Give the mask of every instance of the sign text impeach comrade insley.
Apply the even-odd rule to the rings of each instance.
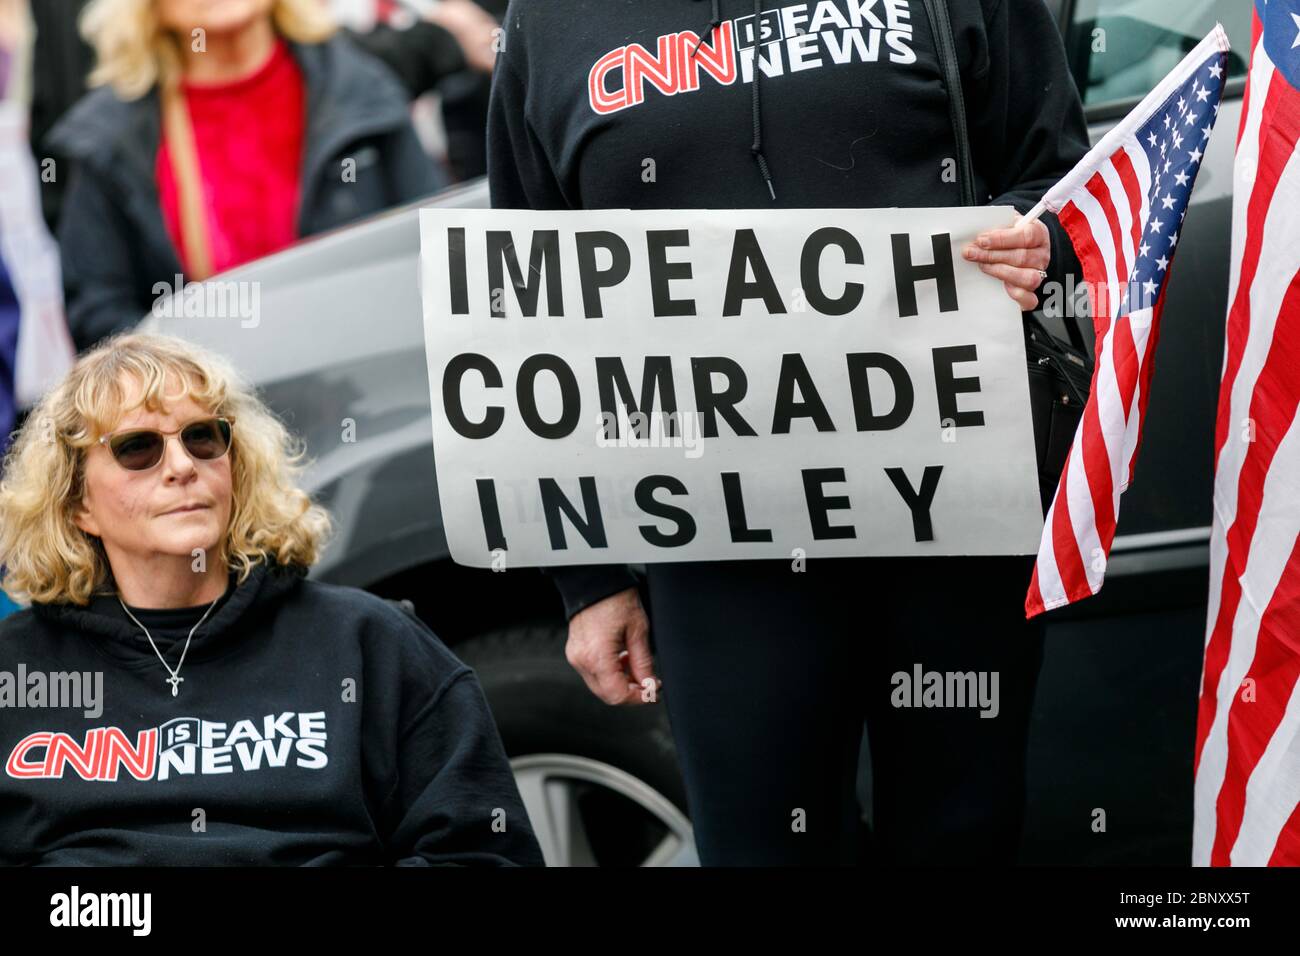
[[[1013,210],[986,207],[937,209],[679,210],[626,211],[421,210],[421,281],[439,498],[451,554],[460,564],[492,566],[809,556],[1033,553],[1042,527],[1020,314],[1000,285],[959,256],[960,247],[984,229],[1008,225]]]

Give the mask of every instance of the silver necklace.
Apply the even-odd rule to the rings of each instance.
[[[148,630],[130,611],[122,600],[119,592],[118,599],[124,611],[145,633],[150,644],[169,675],[165,680],[171,685],[173,698],[178,695],[179,684],[185,680],[178,675],[182,666],[193,635],[211,612],[220,598],[216,599],[190,631],[183,648],[181,656],[175,669],[171,668],[159,650]]]

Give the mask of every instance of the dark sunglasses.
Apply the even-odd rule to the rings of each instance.
[[[116,461],[126,470],[141,471],[155,467],[162,459],[167,436],[178,432],[164,432],[153,429],[129,429],[101,436],[98,442],[107,446]],[[219,459],[230,450],[233,419],[224,417],[209,417],[191,421],[178,430],[182,446],[193,459],[207,461]]]

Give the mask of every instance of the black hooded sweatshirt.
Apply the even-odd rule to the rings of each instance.
[[[38,604],[0,621],[0,865],[91,865],[541,865],[542,858],[477,677],[421,622],[396,605],[363,591],[306,580],[302,568],[260,563],[241,584],[232,572],[228,589],[193,635],[174,697],[165,666],[113,594],[94,596],[88,606]],[[170,610],[132,610],[172,669],[205,607]],[[60,674],[80,673],[81,697],[54,693]],[[102,673],[102,696],[92,692],[94,672]]]
[[[512,0],[494,78],[488,125],[489,177],[492,207],[544,209],[927,207],[960,205],[955,138],[941,69],[923,0]],[[978,202],[1026,211],[1082,158],[1089,146],[1084,113],[1056,25],[1042,0],[947,0],[960,70]],[[554,569],[568,615],[635,582],[626,568],[611,565]],[[1080,270],[1068,238],[1051,214],[1042,217],[1052,237],[1052,282]],[[754,70],[755,39],[764,47]]]

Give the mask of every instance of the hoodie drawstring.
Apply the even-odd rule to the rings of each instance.
[[[702,34],[698,37],[697,42],[691,53],[691,57],[694,58],[705,37],[711,35],[714,29],[719,25],[721,21],[719,9],[719,0],[712,0],[712,19],[709,25]]]
[[[750,147],[751,154],[757,163],[773,202],[775,198],[774,187],[767,161],[762,149],[762,131],[760,93],[759,89],[761,73],[760,62],[761,46],[758,41],[758,27],[762,0],[754,0],[754,50],[752,87],[751,92],[753,141]],[[704,36],[712,34],[714,30],[721,22],[719,7],[719,0],[712,0],[712,19],[708,27],[699,38],[691,54],[693,58],[704,40]]]

